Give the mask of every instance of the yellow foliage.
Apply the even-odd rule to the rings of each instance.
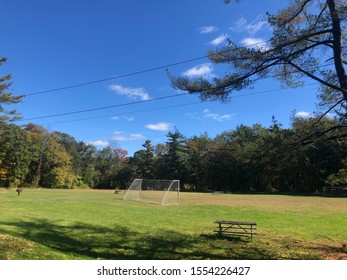
[[[58,167],[52,170],[51,174],[53,181],[53,187],[56,188],[69,188],[69,189],[73,188],[77,185],[77,181],[78,181],[76,176],[70,173],[71,172],[68,168]]]
[[[7,171],[3,168],[0,167],[0,180],[1,180],[5,181],[7,178]],[[2,164],[2,160],[0,157],[0,165]]]
[[[6,177],[7,173],[4,169],[0,169],[0,180],[6,181],[5,180],[7,179],[7,175]]]

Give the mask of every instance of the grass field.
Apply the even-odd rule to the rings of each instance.
[[[347,259],[347,198],[333,198],[272,195],[236,195],[228,194],[222,195],[191,193],[181,193],[181,205],[165,206],[136,202],[122,201],[122,194],[116,195],[111,191],[43,190],[26,190],[18,197],[15,190],[0,189],[0,259],[178,259]],[[258,235],[250,243],[247,237],[231,237],[218,239],[213,232],[215,226],[213,222],[218,219],[256,221]]]

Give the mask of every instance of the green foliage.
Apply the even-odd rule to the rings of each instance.
[[[71,157],[66,151],[62,145],[54,139],[54,135],[49,135],[42,155],[42,174],[40,182],[40,185],[45,186],[51,188],[71,188],[75,182],[74,177],[71,173]]]
[[[190,178],[189,182],[195,187],[192,187],[187,184],[187,190],[193,190],[198,189],[203,190],[207,190],[211,184],[211,173],[212,167],[211,162],[213,158],[212,155],[214,147],[213,141],[209,138],[207,134],[198,137],[197,136],[193,137],[187,141],[188,161],[187,167]]]
[[[342,160],[342,168],[336,173],[332,174],[328,176],[326,181],[327,183],[328,184],[332,186],[341,186],[345,187],[347,184],[347,159],[343,159],[345,160]]]
[[[0,186],[9,187],[17,187],[21,186],[30,187],[63,188],[85,188],[86,184],[83,181],[82,177],[74,173],[72,169],[72,158],[62,145],[57,140],[54,134],[50,135],[44,128],[33,124],[29,124],[23,128],[14,125],[0,124]]]
[[[12,84],[10,81],[12,79],[12,75],[6,75],[1,77],[0,78],[0,123],[9,122],[14,121],[20,119],[18,112],[15,110],[9,110],[5,109],[4,105],[6,106],[14,104],[21,102],[24,97],[24,95],[19,96],[15,96],[10,92],[8,92],[8,90]],[[7,59],[3,57],[0,56],[0,66],[7,61]]]
[[[167,143],[168,151],[165,159],[167,171],[167,178],[174,179],[181,178],[181,181],[184,181],[186,171],[187,161],[186,163],[187,158],[186,141],[183,135],[179,132],[176,127],[174,132],[169,132],[167,135],[168,139]]]
[[[10,125],[0,124],[0,169],[3,173],[3,177],[0,182],[0,186],[5,187],[16,187],[20,186],[25,182],[30,169],[30,165],[32,154],[31,143],[32,145],[31,139],[27,137],[26,132],[22,130],[18,127],[14,125]]]
[[[127,156],[127,151],[117,148],[112,150],[109,146],[103,149],[98,151],[97,150],[94,156],[95,168],[97,173],[96,178],[95,188],[102,189],[111,189],[120,188],[124,189],[130,184],[132,179],[131,174],[131,167],[127,164],[129,164],[129,159],[125,156]]]
[[[142,150],[136,151],[131,161],[131,164],[136,167],[135,168],[136,177],[138,178],[142,178],[153,179],[155,175],[154,162],[154,148],[150,140],[146,140],[144,144],[142,146],[146,149]]]
[[[206,134],[186,139],[177,129],[167,134],[167,142],[153,147],[149,139],[143,145],[144,149],[136,152],[133,157],[128,157],[126,151],[109,147],[99,150],[82,142],[78,142],[70,136],[59,132],[48,133],[44,128],[32,124],[22,127],[5,124],[0,124],[0,186],[9,187],[30,187],[63,188],[126,189],[134,178],[179,179],[187,191],[260,192],[311,193],[320,192],[325,184],[341,185],[346,182],[345,176],[347,153],[347,140],[340,135],[347,134],[346,128],[333,119],[302,118],[292,117],[292,127],[284,129],[274,118],[271,126],[267,128],[259,124],[251,126],[240,125],[233,130],[224,131],[213,139]]]

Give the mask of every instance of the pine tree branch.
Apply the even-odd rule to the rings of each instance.
[[[345,95],[346,93],[346,97],[345,99],[347,102],[347,89],[339,87],[325,81],[309,72],[299,66],[287,59],[284,61],[298,70],[298,71],[303,73],[307,76],[320,83],[328,87],[341,92]]]
[[[332,110],[344,101],[346,100],[342,99],[341,99],[322,114],[320,116],[316,122],[315,125],[316,125],[321,121],[324,116],[325,116]]]

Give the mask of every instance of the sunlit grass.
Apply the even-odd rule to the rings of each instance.
[[[181,205],[169,206],[123,201],[122,194],[116,195],[111,191],[40,190],[26,190],[18,197],[15,190],[0,189],[0,259],[339,259],[347,257],[345,244],[347,239],[347,198],[301,197],[273,195],[221,195],[190,193],[181,193]],[[247,237],[234,237],[218,239],[213,232],[215,226],[213,222],[218,219],[256,221],[258,235],[251,243]]]

